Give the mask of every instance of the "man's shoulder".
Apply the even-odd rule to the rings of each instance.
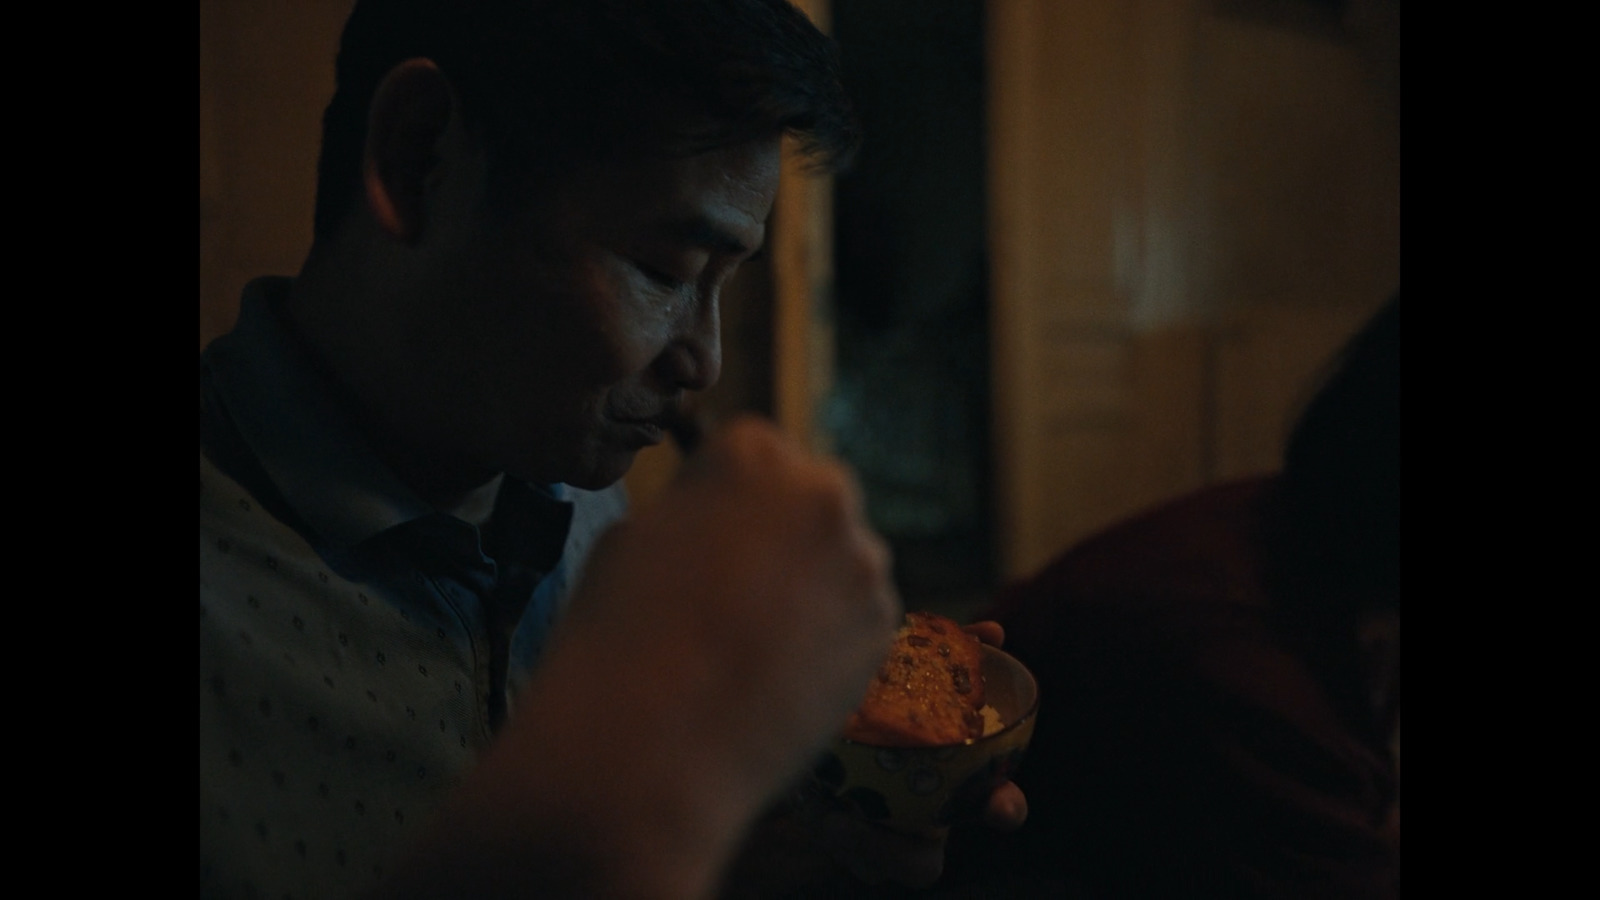
[[[220,560],[205,550],[217,550],[223,558],[241,553],[273,559],[315,554],[302,536],[234,478],[217,465],[203,449],[200,455],[200,505],[199,528],[202,544],[202,568],[210,561]]]

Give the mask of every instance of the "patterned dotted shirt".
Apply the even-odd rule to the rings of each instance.
[[[429,507],[384,469],[350,422],[319,371],[279,322],[271,304],[289,287],[287,279],[261,279],[247,287],[237,328],[208,347],[201,357],[200,648],[200,770],[201,896],[212,897],[306,898],[351,896],[373,886],[431,809],[468,768],[503,720],[517,685],[528,677],[594,538],[624,512],[620,489],[597,492],[503,480],[484,529]]]

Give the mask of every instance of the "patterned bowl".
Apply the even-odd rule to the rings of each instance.
[[[837,737],[812,772],[814,786],[870,820],[904,832],[929,836],[943,835],[952,824],[977,818],[994,788],[1015,772],[1033,733],[1038,702],[1038,686],[1032,674],[1014,657],[988,645],[982,646],[986,697],[1005,727],[992,734],[961,744],[912,748],[878,747]]]

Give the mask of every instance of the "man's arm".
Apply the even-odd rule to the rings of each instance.
[[[717,889],[723,870],[761,809],[843,723],[886,651],[902,612],[889,580],[888,550],[865,523],[857,488],[842,467],[798,451],[764,423],[743,419],[712,436],[658,501],[602,539],[538,676],[521,697],[512,723],[451,799],[381,896],[706,897]]]

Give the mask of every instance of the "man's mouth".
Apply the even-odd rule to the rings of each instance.
[[[614,424],[637,432],[652,444],[659,443],[670,433],[681,449],[687,452],[698,444],[699,430],[691,410],[685,408],[684,404],[671,398],[664,397],[652,404],[644,404],[632,409],[618,409],[608,414],[607,419]]]
[[[663,416],[643,418],[611,418],[612,423],[625,429],[633,432],[640,436],[642,444],[658,444],[666,437],[667,427]]]

